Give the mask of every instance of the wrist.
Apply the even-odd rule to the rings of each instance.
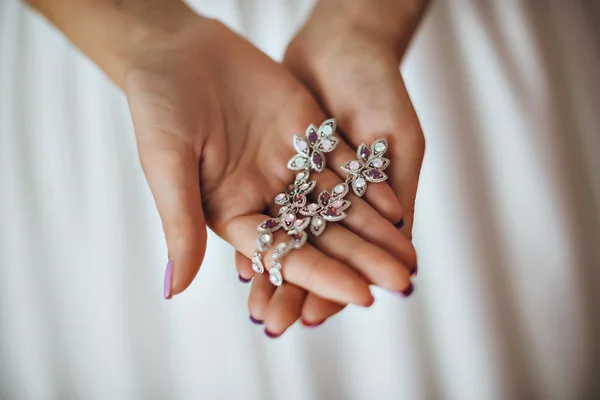
[[[139,54],[149,47],[167,43],[193,23],[203,19],[182,2],[177,0],[123,0],[119,1],[105,0],[86,1],[82,0],[28,0],[30,4],[61,30],[76,46],[99,66],[118,86],[122,87],[125,74],[129,66]]]
[[[306,26],[310,29],[319,30],[327,29],[328,36],[339,37],[355,37],[359,36],[386,46],[391,47],[396,51],[403,52],[410,41],[427,7],[429,0],[320,0]]]

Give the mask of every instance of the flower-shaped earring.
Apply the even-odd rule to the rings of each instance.
[[[339,139],[333,137],[336,127],[336,123],[334,119],[330,119],[323,122],[318,129],[312,124],[306,129],[305,138],[294,134],[293,141],[293,146],[297,154],[289,160],[287,167],[292,170],[314,169],[317,172],[322,172],[325,168],[325,158],[324,154],[333,151],[339,143]]]
[[[378,183],[385,181],[388,176],[382,171],[389,166],[390,160],[383,156],[388,147],[386,139],[381,138],[375,141],[370,148],[364,142],[357,148],[357,160],[351,160],[342,165],[341,169],[349,175],[348,179],[350,180],[352,189],[356,196],[362,197],[366,191],[367,187],[367,182]]]

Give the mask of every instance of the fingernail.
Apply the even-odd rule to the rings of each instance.
[[[262,325],[264,321],[256,319],[251,315],[250,314],[249,318],[251,322],[257,325]]]
[[[397,229],[401,229],[405,224],[404,219],[402,218],[399,223],[395,224],[395,226]]]
[[[272,332],[265,328],[264,332],[267,337],[272,338],[277,338],[282,335],[281,334],[277,334]]]
[[[172,299],[171,285],[173,269],[173,261],[169,260],[166,267],[164,281],[164,298],[167,299]]]
[[[251,282],[252,278],[248,279],[244,278],[240,275],[238,275],[238,277],[239,281],[246,284],[250,282]]]
[[[367,303],[363,304],[363,307],[367,307],[366,308],[370,307],[374,304],[375,300],[375,299],[372,295],[370,299]]]
[[[325,322],[325,320],[319,321],[321,322],[311,323],[302,318],[301,321],[301,323],[304,327],[311,328],[319,326]]]
[[[414,291],[415,287],[413,283],[411,282],[408,288],[403,291],[397,293],[403,297],[407,297],[411,295]]]
[[[417,266],[416,264],[410,272],[411,276],[417,276],[418,272],[418,264]]]

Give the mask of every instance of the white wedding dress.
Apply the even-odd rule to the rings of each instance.
[[[600,399],[600,11],[593,1],[439,1],[432,6],[403,64],[402,71],[423,126],[428,145],[419,190],[414,241],[420,256],[416,293],[405,301],[379,289],[372,309],[350,308],[315,330],[295,325],[279,340],[266,339],[261,328],[249,323],[246,302],[249,287],[238,282],[231,247],[212,234],[204,267],[188,291],[168,302],[161,297],[166,254],[161,225],[138,161],[131,122],[124,96],[52,26],[17,0],[0,1],[0,400],[93,399],[395,400],[404,399]],[[311,2],[266,0],[195,1],[197,10],[222,20],[276,60],[281,58],[287,42],[310,11]]]

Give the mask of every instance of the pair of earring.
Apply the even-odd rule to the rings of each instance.
[[[328,222],[339,222],[347,216],[345,212],[352,203],[344,197],[351,191],[360,198],[366,193],[368,182],[377,183],[385,181],[388,176],[382,171],[389,166],[390,160],[383,157],[388,147],[386,139],[378,139],[370,147],[363,143],[357,149],[357,158],[346,162],[340,168],[346,175],[345,181],[328,190],[322,191],[317,197],[317,202],[309,202],[307,196],[312,193],[316,185],[316,180],[309,180],[311,171],[321,172],[326,168],[325,155],[336,148],[340,140],[334,136],[336,125],[335,119],[328,119],[317,128],[311,124],[306,130],[304,136],[294,135],[292,144],[297,153],[288,161],[287,168],[298,172],[293,183],[288,185],[285,191],[276,195],[273,202],[280,207],[277,216],[265,220],[258,225],[257,250],[253,253],[252,268],[257,273],[263,273],[265,269],[263,262],[263,253],[273,245],[274,233],[280,229],[285,230],[290,239],[276,245],[271,257],[272,259],[269,275],[270,282],[277,287],[283,283],[282,266],[282,258],[293,250],[301,248],[308,239],[307,229],[316,237],[323,233]]]

